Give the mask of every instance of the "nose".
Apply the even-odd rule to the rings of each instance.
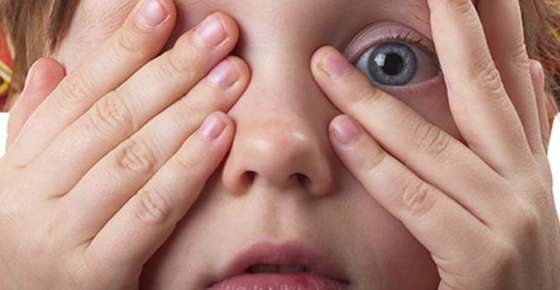
[[[291,187],[298,187],[314,195],[324,195],[330,190],[332,178],[328,161],[321,152],[321,146],[310,128],[301,127],[301,120],[284,120],[279,116],[270,116],[268,120],[261,120],[255,123],[238,122],[238,131],[228,159],[224,167],[223,181],[225,186],[234,192],[239,193],[251,186],[262,186],[273,187],[279,190],[286,190]]]
[[[336,111],[318,88],[311,90],[316,86],[312,78],[299,77],[299,82],[294,80],[292,75],[283,77],[277,73],[273,82],[270,78],[256,79],[268,75],[264,72],[254,73],[253,81],[243,96],[229,113],[236,121],[236,134],[228,157],[225,162],[222,177],[223,184],[228,191],[239,194],[253,187],[264,187],[268,190],[285,191],[300,190],[315,196],[324,196],[333,190],[333,162],[337,161],[328,139],[327,123],[336,115]]]

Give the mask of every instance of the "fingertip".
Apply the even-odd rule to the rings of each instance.
[[[219,118],[224,122],[227,124],[225,125],[231,125],[233,122],[231,117],[227,114],[221,111],[215,111],[217,112],[213,112],[211,115],[217,116]]]
[[[329,126],[329,130],[331,133],[331,137],[337,144],[342,145],[349,145],[356,141],[360,135],[361,131],[359,127],[351,118],[346,115],[339,115],[332,120]]]
[[[48,57],[42,57],[35,62],[32,66],[28,73],[28,78],[27,76],[25,87],[30,86],[35,89],[56,86],[66,75],[66,71],[63,65],[56,60],[52,58]],[[24,91],[25,94],[25,88]]]
[[[227,57],[235,66],[238,71],[240,76],[240,80],[245,81],[247,81],[251,76],[251,71],[249,66],[246,61],[239,57],[237,56],[231,55]]]
[[[311,60],[312,67],[314,70],[314,72],[319,72],[317,71],[322,70],[322,64],[326,56],[336,51],[336,49],[331,46],[325,46],[318,48],[313,54]]]
[[[173,18],[170,20],[175,20],[177,12],[176,4],[174,0],[158,0],[162,5],[169,15],[170,18]]]
[[[539,87],[535,88],[536,89],[544,89],[544,69],[542,65],[539,61],[533,59],[529,59],[529,60],[531,75],[534,81],[534,85]]]
[[[13,109],[15,115],[19,115],[22,110],[28,112],[28,113],[34,111],[58,85],[62,79],[67,75],[64,67],[59,62],[52,58],[46,57],[42,57],[35,62],[29,71],[24,88]],[[26,114],[26,120],[29,114]]]
[[[56,87],[66,74],[65,69],[59,62],[52,58],[48,57],[42,57],[33,64],[28,72],[24,88],[20,95],[17,97],[17,101],[10,111],[10,116],[8,120],[8,147],[12,144],[24,125],[28,120],[30,116]]]
[[[232,117],[228,115],[228,114],[221,111],[216,111],[218,112],[213,113],[224,122],[225,127],[222,135],[223,135],[228,139],[232,139],[229,137],[232,137],[235,129],[235,123]]]
[[[239,33],[240,35],[238,24],[236,20],[233,17],[226,13],[217,11],[209,15],[213,15],[217,17],[221,22],[225,30],[226,34],[230,40],[233,40],[233,42],[237,42],[239,38]]]
[[[228,132],[232,130],[233,122],[229,116],[222,112],[215,112],[210,114],[209,114],[203,123],[200,128],[200,134],[205,140],[210,142],[217,141],[221,140],[225,135],[229,135]]]
[[[335,80],[350,75],[354,71],[354,67],[342,52],[331,46],[327,46],[319,49],[315,54],[312,60],[313,65],[315,74],[320,73],[319,75],[322,75],[330,77],[330,79]]]
[[[166,30],[174,24],[176,20],[176,6],[173,0],[144,0],[139,2],[130,14],[128,23],[133,26],[143,31],[156,31],[163,28]]]
[[[548,107],[546,94],[545,89],[545,78],[544,69],[542,65],[539,61],[533,59],[529,59],[529,65],[532,83],[535,95],[538,115],[540,126],[542,143],[544,147],[544,151],[546,154],[548,147],[550,135],[550,122],[548,119]]]
[[[232,146],[235,133],[236,127],[235,123],[231,116],[223,112],[220,111],[215,113],[224,123],[225,125],[224,129],[222,133],[218,138],[216,143],[219,149],[217,155],[220,156],[220,161],[222,159]]]
[[[314,58],[316,62],[321,60],[322,59],[327,55],[338,51],[337,49],[329,45],[325,45],[317,49],[313,55],[313,59]]]
[[[211,85],[216,86],[225,91],[229,91],[228,95],[235,96],[235,98],[239,98],[249,82],[250,76],[250,70],[245,61],[238,57],[234,56],[228,56],[217,64],[208,74],[207,77]]]

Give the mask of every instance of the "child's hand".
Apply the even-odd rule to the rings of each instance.
[[[546,133],[542,139],[535,97],[544,95],[542,75],[535,78],[537,86],[533,86],[523,36],[518,1],[493,0],[480,2],[480,19],[471,0],[430,0],[433,34],[446,82],[453,116],[466,141],[466,145],[428,122],[411,109],[391,96],[376,88],[338,52],[331,48],[321,48],[313,58],[313,72],[322,89],[340,109],[358,121],[342,116],[335,118],[331,125],[332,142],[342,160],[374,198],[405,225],[410,231],[431,253],[441,276],[440,290],[478,289],[551,290],[560,288],[560,229],[552,198],[551,174],[545,151]],[[488,48],[482,24],[488,37]]]
[[[23,101],[15,110],[17,121],[12,122],[12,130],[17,136],[0,162],[0,289],[136,289],[143,265],[168,237],[178,222],[195,201],[206,181],[228,151],[234,132],[234,122],[225,114],[212,112],[229,110],[246,87],[249,79],[249,69],[241,59],[227,56],[237,43],[239,31],[233,19],[217,12],[208,18],[205,23],[182,36],[174,48],[151,60],[159,53],[172,31],[175,23],[175,6],[171,0],[163,0],[165,13],[152,4],[147,6],[154,14],[137,26],[136,21],[141,3],[118,32],[95,52],[89,61],[64,78],[64,71],[54,60],[42,59],[32,73],[22,98],[29,106],[40,104],[27,121],[30,111]],[[45,84],[46,80],[60,82],[58,86]],[[48,68],[53,69],[53,75],[46,77]]]

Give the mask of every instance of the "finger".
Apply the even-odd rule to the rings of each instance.
[[[499,175],[465,145],[425,119],[405,104],[381,90],[374,88],[369,80],[354,67],[335,48],[327,47],[318,50],[312,60],[312,71],[320,87],[334,104],[345,113],[358,120],[373,137],[392,155],[404,163],[417,175],[445,192],[476,216],[485,221],[492,221],[509,212],[507,199],[511,197],[505,193],[495,192],[487,192],[486,188],[493,188],[504,183],[503,177]]]
[[[175,7],[172,0],[145,0],[136,7],[120,29],[89,57],[87,61],[66,77],[55,90],[51,96],[39,107],[33,117],[29,120],[29,124],[15,143],[15,163],[19,167],[24,167],[39,153],[65,128],[77,119],[101,97],[129,78],[132,73],[157,54],[164,45],[172,31],[175,21]]]
[[[494,59],[507,93],[522,123],[529,146],[534,154],[544,154],[544,149],[541,140],[541,131],[535,96],[529,69],[529,60],[524,37],[524,31],[520,5],[520,1],[502,0],[492,0],[488,1],[478,1],[478,12],[487,37],[491,54]]]
[[[24,89],[10,113],[10,118],[8,122],[8,130],[7,147],[10,147],[32,114],[45,99],[56,87],[65,76],[65,68],[55,60],[50,58],[41,58],[33,65],[29,72]]]
[[[549,188],[552,188],[553,176],[550,167],[548,153],[548,148],[550,143],[551,133],[549,118],[547,99],[545,88],[545,79],[544,70],[542,64],[538,61],[531,59],[530,62],[530,69],[532,81],[532,85],[535,90],[536,99],[536,103],[538,110],[541,137],[544,149],[543,154],[536,154],[535,156],[537,163],[541,165],[542,178],[546,181]]]
[[[504,176],[520,173],[526,169],[527,165],[534,161],[519,118],[505,90],[498,71],[490,54],[482,26],[474,6],[470,0],[429,0],[431,15],[432,31],[436,48],[446,82],[451,111],[458,128],[467,142],[470,148],[499,173]]]
[[[491,235],[490,230],[475,217],[437,188],[422,180],[401,163],[390,155],[356,123],[347,116],[339,116],[332,121],[329,130],[333,146],[347,168],[361,183],[377,202],[404,224],[407,229],[430,251],[436,262],[447,261],[468,261],[480,255],[480,250],[485,248]]]
[[[246,87],[249,81],[249,69],[243,61],[236,57],[229,57],[227,61],[223,63],[226,67],[220,65],[214,69],[210,76],[191,90],[185,99],[176,103],[152,120],[129,140],[124,143],[97,163],[63,199],[68,216],[70,235],[87,238],[98,232],[101,228],[133,194],[137,192],[168,159],[178,150],[181,145],[200,125],[209,114],[215,111],[226,111],[235,103]]]
[[[205,123],[208,127],[203,126],[198,132],[189,138],[182,147],[141,190],[124,205],[120,210],[103,228],[87,246],[86,256],[94,261],[100,261],[117,269],[126,269],[132,266],[141,269],[144,264],[170,235],[177,223],[185,214],[194,203],[207,180],[220,163],[231,145],[234,128],[233,121],[223,113],[217,113],[210,116]],[[114,247],[124,243],[128,245],[115,252]],[[219,132],[222,127],[224,132]],[[125,241],[135,241],[130,243]]]
[[[541,130],[541,141],[545,149],[545,153],[548,152],[548,146],[550,139],[550,125],[548,119],[548,110],[547,110],[545,86],[544,71],[541,63],[535,60],[530,60],[530,67],[531,75],[533,86],[535,90],[536,100],[538,111],[539,122]]]
[[[145,125],[150,119],[186,94],[211,70],[231,52],[237,42],[238,36],[238,28],[233,18],[221,13],[211,14],[200,26],[180,37],[174,48],[166,52],[143,67],[121,86],[101,99],[82,117],[61,134],[47,149],[36,162],[42,168],[49,168],[49,175],[44,178],[50,178],[64,174],[64,178],[59,187],[53,188],[55,192],[61,193],[75,185],[87,171],[109,152]],[[203,37],[208,35],[209,29],[214,33],[210,35],[208,44],[203,41]],[[208,100],[197,99],[197,105],[208,103]],[[68,172],[68,168],[73,168],[72,172]]]

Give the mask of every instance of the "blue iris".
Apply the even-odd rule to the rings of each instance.
[[[378,46],[370,55],[368,61],[368,71],[372,79],[381,85],[394,86],[399,86],[404,85],[411,81],[417,73],[418,65],[417,58],[413,50],[403,43],[390,42]]]

